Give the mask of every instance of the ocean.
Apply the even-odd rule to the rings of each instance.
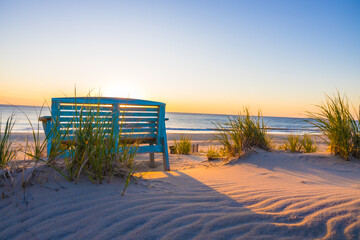
[[[209,114],[181,113],[167,112],[165,117],[169,119],[166,123],[167,132],[182,133],[211,133],[216,131],[214,123],[218,122],[221,123],[227,123],[229,117],[233,117],[233,115]],[[13,132],[27,133],[32,129],[31,124],[36,130],[39,126],[42,130],[42,126],[38,120],[38,116],[47,116],[51,114],[48,107],[21,106],[5,105],[0,105],[0,117],[2,129],[8,117],[13,113],[16,121]],[[307,120],[312,120],[305,118],[275,117],[263,116],[264,123],[268,126],[270,133],[284,134],[295,133],[293,134],[314,133],[318,132]]]

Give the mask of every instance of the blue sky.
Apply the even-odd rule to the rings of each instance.
[[[41,104],[44,99],[72,94],[75,84],[78,91],[86,93],[89,89],[99,90],[107,96],[142,98],[167,102],[168,111],[219,113],[235,113],[248,106],[255,111],[260,108],[265,115],[290,116],[300,116],[324,99],[324,93],[331,95],[338,90],[346,93],[352,103],[358,105],[360,100],[360,1],[278,1],[274,0],[252,1],[0,1],[0,78],[1,84],[0,99],[16,104]]]

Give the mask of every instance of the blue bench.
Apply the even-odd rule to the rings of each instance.
[[[113,124],[113,128],[116,135],[129,141],[133,140],[140,144],[137,149],[137,153],[150,153],[150,166],[154,168],[154,153],[162,153],[164,170],[170,171],[165,121],[165,104],[160,102],[135,99],[99,97],[77,97],[75,98],[53,98],[51,108],[52,116],[45,116],[38,119],[42,122],[45,133],[48,138],[48,142],[47,151],[50,151],[52,140],[52,128],[56,127],[58,131],[64,131],[64,126],[75,125],[79,120],[78,116],[80,112],[85,113],[97,110],[97,117],[105,118]],[[76,127],[72,127],[72,134],[76,131]],[[57,119],[57,124],[54,123],[53,119]],[[68,138],[72,138],[71,133]]]

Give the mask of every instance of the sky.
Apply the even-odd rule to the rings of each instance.
[[[165,102],[169,112],[236,114],[246,107],[255,112],[260,109],[265,116],[288,116],[297,117],[306,115],[306,111],[317,111],[315,106],[325,100],[325,94],[332,96],[338,91],[347,96],[352,104],[358,106],[360,102],[360,0],[300,0],[296,1],[268,0],[231,1],[225,0],[135,1],[12,1],[0,0],[0,104],[40,105],[53,97],[74,96],[75,88],[78,96],[91,92],[104,96],[137,98]]]

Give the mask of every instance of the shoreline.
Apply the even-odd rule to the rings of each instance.
[[[175,139],[176,141],[180,140],[181,136],[186,137],[191,139],[191,144],[199,144],[199,151],[206,151],[209,146],[214,146],[219,147],[222,145],[215,139],[216,133],[175,133],[171,132],[167,134],[168,146],[173,146]],[[28,138],[29,142],[33,142],[33,136],[29,133],[22,133],[16,132],[12,133],[11,137],[14,141],[15,144],[25,146],[26,144],[26,138]],[[269,135],[271,139],[273,147],[273,150],[278,150],[280,146],[288,135],[286,134],[274,134],[270,133]],[[317,152],[327,152],[328,147],[324,140],[324,136],[319,134],[312,135],[315,139],[318,150]],[[39,138],[42,142],[45,138],[45,135],[43,131],[39,131]]]

